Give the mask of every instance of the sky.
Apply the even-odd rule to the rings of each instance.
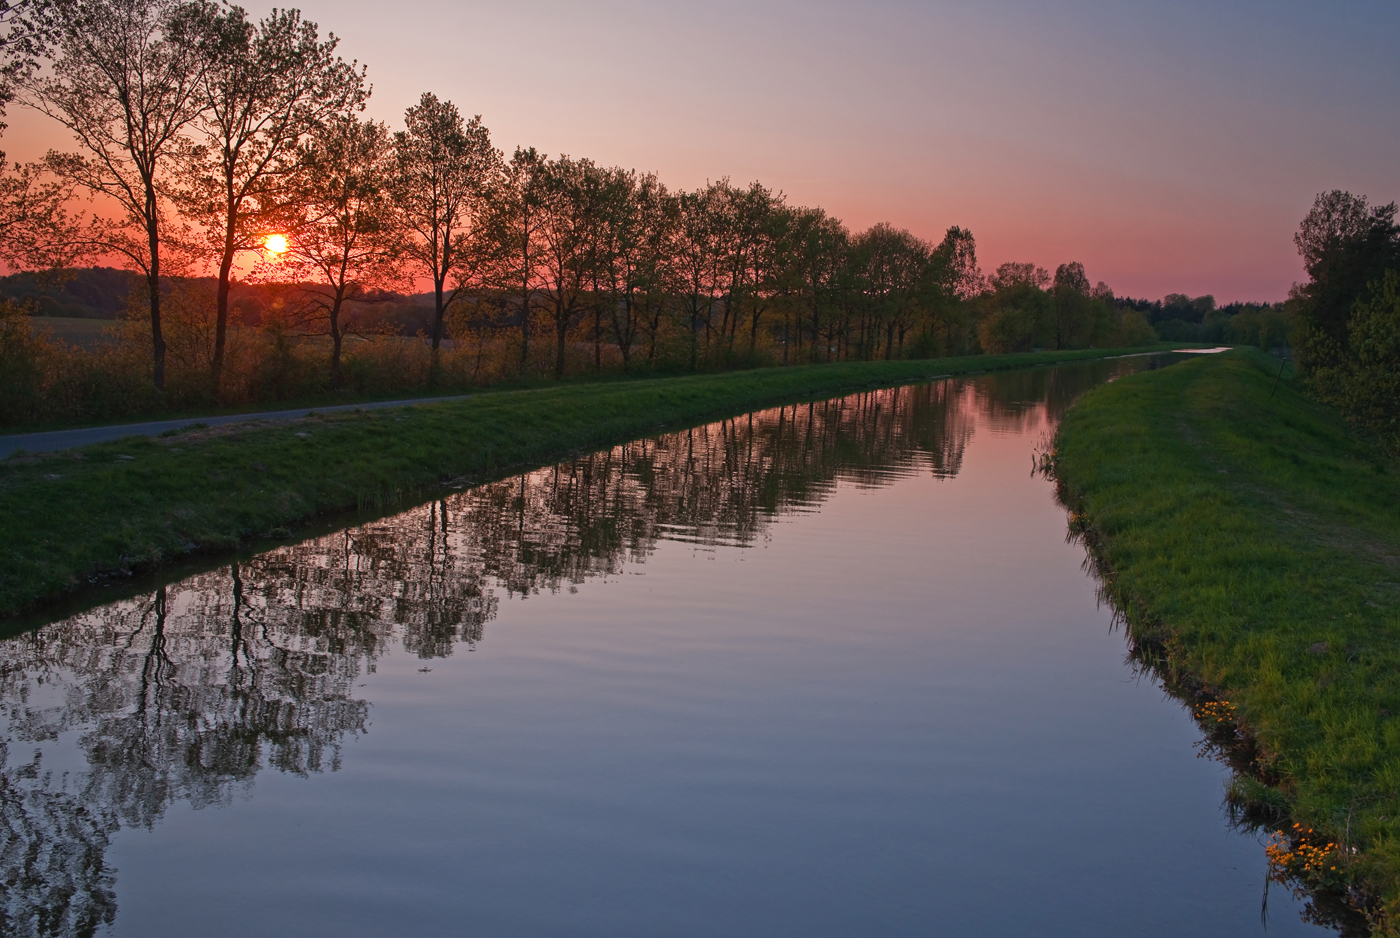
[[[692,188],[722,177],[782,190],[790,204],[821,206],[857,231],[884,220],[935,242],[954,224],[972,229],[984,271],[1006,261],[1030,261],[1049,268],[1075,259],[1120,295],[1213,294],[1219,301],[1284,299],[1291,284],[1305,277],[1291,237],[1318,192],[1338,187],[1389,203],[1400,191],[1400,3],[1067,0],[952,2],[638,2],[473,2],[469,0],[306,0],[302,13],[341,39],[340,53],[368,65],[374,92],[368,112],[396,126],[421,93],[428,90],[481,118],[507,157],[519,145],[657,173],[672,188]],[[30,159],[65,141],[44,119],[12,107],[4,145],[12,159]],[[249,13],[263,16],[272,5],[244,0]]]

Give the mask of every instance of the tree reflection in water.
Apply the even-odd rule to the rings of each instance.
[[[1114,371],[1107,365],[1034,371],[862,393],[831,401],[786,406],[621,446],[446,497],[392,517],[289,546],[52,624],[0,643],[0,696],[9,725],[0,752],[2,934],[87,935],[116,916],[113,873],[103,861],[109,838],[121,827],[151,827],[176,800],[198,807],[228,804],[265,766],[302,776],[339,768],[342,739],[366,731],[369,703],[355,696],[356,681],[397,645],[423,659],[450,655],[458,643],[477,643],[496,612],[498,591],[520,595],[558,589],[644,561],[660,540],[742,545],[754,542],[777,515],[818,506],[840,482],[877,487],[909,473],[956,476],[978,420],[993,429],[1055,419],[1076,396]]]

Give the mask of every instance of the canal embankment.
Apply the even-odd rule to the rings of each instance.
[[[829,364],[620,382],[574,383],[527,391],[483,393],[451,401],[311,415],[295,420],[245,422],[215,427],[196,424],[159,436],[134,436],[61,452],[14,454],[0,462],[0,618],[137,573],[150,572],[198,555],[226,552],[256,539],[289,537],[326,515],[364,509],[390,510],[445,485],[474,483],[668,428],[712,420],[779,403],[833,395],[856,388],[908,383],[938,377],[1096,359],[1138,350],[1085,350],[909,361]]]
[[[1224,749],[1239,773],[1228,794],[1239,819],[1277,832],[1270,854],[1275,874],[1364,907],[1377,934],[1395,934],[1400,915],[1400,469],[1331,410],[1306,398],[1277,360],[1251,350],[1239,350],[1129,377],[1091,392],[1066,414],[1049,459],[1076,532],[1082,534],[1100,569],[1104,591],[1121,613],[1138,659],[1193,705],[1211,746]]]

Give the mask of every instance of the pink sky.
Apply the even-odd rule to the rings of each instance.
[[[782,189],[793,204],[820,205],[858,229],[885,220],[934,241],[953,223],[973,229],[984,270],[1011,259],[1047,266],[1077,259],[1121,295],[1214,294],[1220,300],[1280,300],[1303,274],[1290,237],[1318,191],[1342,187],[1383,202],[1400,197],[1400,6],[1391,3],[1205,2],[1120,3],[1096,2],[643,3],[633,2],[518,4],[405,0],[396,3],[314,0],[301,6],[306,16],[342,38],[341,53],[368,64],[375,91],[370,113],[394,125],[421,91],[431,91],[482,117],[507,155],[518,144],[658,173],[670,186],[690,188],[723,176]],[[65,140],[40,118],[13,108],[4,144],[11,158],[31,158]],[[271,7],[246,3],[255,16]]]

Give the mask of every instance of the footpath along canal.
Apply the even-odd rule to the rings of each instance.
[[[947,380],[777,408],[645,440],[442,497],[405,512],[230,562],[0,641],[0,690],[4,714],[0,883],[7,935],[110,935],[915,936],[1244,936],[1330,934],[1302,920],[1303,904],[1267,878],[1262,834],[1232,828],[1222,805],[1227,768],[1198,754],[1200,733],[1186,708],[1132,668],[1050,483],[1032,472],[1033,455],[1077,396],[1096,384],[1176,358],[1158,355]]]

